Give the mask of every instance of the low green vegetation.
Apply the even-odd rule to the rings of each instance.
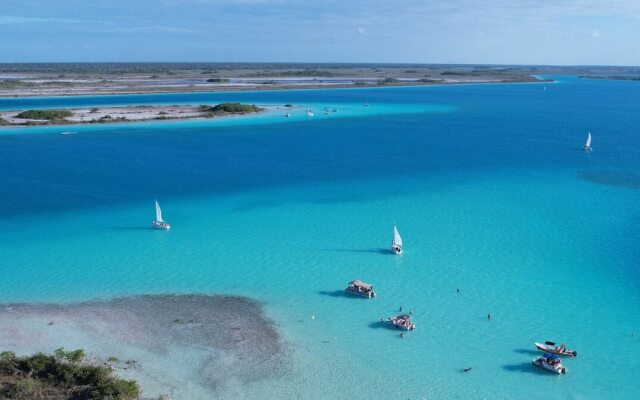
[[[15,117],[25,119],[47,120],[50,121],[61,121],[68,117],[73,115],[70,111],[66,110],[28,110],[20,113]]]
[[[7,351],[0,353],[0,399],[14,400],[107,400],[134,400],[139,399],[140,391],[138,384],[134,381],[128,381],[115,377],[108,367],[90,365],[83,362],[85,352],[81,349],[67,352],[63,348],[59,348],[51,355],[40,353],[30,356],[19,357],[15,353]]]
[[[22,81],[20,80],[0,80],[0,89],[9,89],[9,90],[13,89],[30,88],[37,86],[35,83]]]
[[[400,80],[399,80],[395,78],[387,77],[378,81],[378,84],[382,85],[395,84],[400,83]]]
[[[127,118],[123,117],[118,117],[114,118],[110,115],[105,115],[101,117],[100,118],[89,121],[91,123],[104,123],[119,122],[123,122],[128,121]]]
[[[0,117],[0,126],[7,125],[9,125],[8,121],[7,121]]]
[[[258,112],[263,110],[263,109],[254,105],[250,105],[238,103],[223,103],[213,106],[200,106],[200,109],[209,113],[209,116],[214,116],[228,114],[242,114],[253,113]]]

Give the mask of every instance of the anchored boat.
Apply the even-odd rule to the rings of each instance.
[[[532,362],[533,365],[547,370],[553,372],[557,374],[566,374],[566,369],[563,365],[558,355],[548,353],[544,353],[543,355],[535,358]]]
[[[585,152],[591,152],[592,150],[591,144],[592,140],[592,136],[590,132],[588,132],[588,134],[586,142],[583,148]]]
[[[375,297],[376,295],[372,285],[363,282],[359,280],[355,280],[350,282],[348,286],[345,290],[346,293],[362,297],[371,298]]]
[[[543,344],[539,343],[535,343],[536,348],[546,353],[554,354],[572,357],[576,357],[578,352],[567,348],[564,343],[557,347],[555,342],[547,341]]]
[[[415,324],[411,320],[411,316],[407,314],[402,314],[397,316],[388,318],[387,323],[393,326],[398,329],[403,329],[409,331],[416,330]]]
[[[391,250],[396,254],[402,254],[403,249],[402,248],[403,244],[402,243],[402,239],[399,233],[395,224],[394,223],[393,230],[393,238],[391,246]]]
[[[162,217],[162,214],[161,209],[157,200],[155,201],[156,213],[156,218],[152,223],[153,228],[166,230],[170,230],[170,224],[164,221]]]

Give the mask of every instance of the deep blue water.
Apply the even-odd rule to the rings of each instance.
[[[638,267],[640,223],[640,82],[582,80],[561,76],[555,84],[496,84],[398,88],[1,99],[0,109],[238,101],[269,105],[334,105],[342,110],[337,116],[285,119],[277,112],[220,124],[216,121],[73,127],[74,135],[63,136],[51,128],[0,128],[0,296],[3,301],[63,301],[151,292],[221,292],[260,298],[295,349],[287,376],[247,385],[245,396],[339,398],[352,389],[370,398],[635,398],[640,388],[640,341],[630,332],[640,333],[640,271]],[[561,378],[531,370],[532,341],[567,340],[581,355],[567,363],[570,372]],[[416,309],[417,331],[403,339],[375,324],[382,315],[391,315],[400,304]],[[374,302],[349,301],[338,294],[346,282],[356,278],[373,282],[380,294]],[[159,199],[173,231],[156,233],[148,229],[155,197]],[[386,253],[394,219],[405,239],[405,254],[399,258]],[[592,131],[594,153],[580,151],[588,131]],[[474,366],[471,374],[459,374],[460,367]],[[187,368],[189,363],[175,358],[175,365]],[[495,318],[488,324],[485,316],[490,310]],[[370,362],[358,362],[364,353]]]

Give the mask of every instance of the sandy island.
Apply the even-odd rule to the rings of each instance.
[[[116,357],[120,361],[111,362],[118,376],[139,381],[143,391],[143,398],[156,399],[164,393],[176,399],[242,398],[243,387],[253,381],[267,379],[282,373],[286,357],[284,344],[272,321],[265,317],[260,304],[248,298],[228,296],[188,295],[144,295],[138,296],[69,304],[5,304],[0,306],[0,350],[12,350],[19,354],[29,354],[39,351],[50,353],[61,345],[68,349],[83,348],[95,363],[104,363],[110,357]]]
[[[0,126],[65,125],[77,124],[98,123],[129,122],[159,120],[204,119],[208,119],[230,115],[241,115],[261,112],[265,110],[254,106],[246,106],[255,108],[248,111],[221,111],[217,112],[212,110],[212,106],[194,105],[153,105],[138,105],[136,106],[114,106],[87,108],[65,108],[60,110],[68,111],[70,115],[63,118],[50,119],[40,118],[22,118],[18,115],[28,110],[18,110],[0,111]]]

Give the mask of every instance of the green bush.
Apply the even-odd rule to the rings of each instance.
[[[254,105],[250,105],[238,103],[222,103],[215,106],[211,107],[211,111],[215,113],[251,113],[261,111],[262,109]]]
[[[52,120],[60,120],[69,117],[73,115],[70,111],[66,110],[30,110],[19,113],[16,118],[27,119]]]
[[[38,353],[32,356],[18,357],[12,352],[0,352],[0,383],[0,399],[7,400],[19,400],[44,398],[54,400],[80,399],[89,400],[137,400],[141,394],[138,384],[134,381],[123,380],[114,376],[108,367],[88,365],[81,362],[85,352],[81,349],[67,352],[62,347],[54,351],[54,356]]]

